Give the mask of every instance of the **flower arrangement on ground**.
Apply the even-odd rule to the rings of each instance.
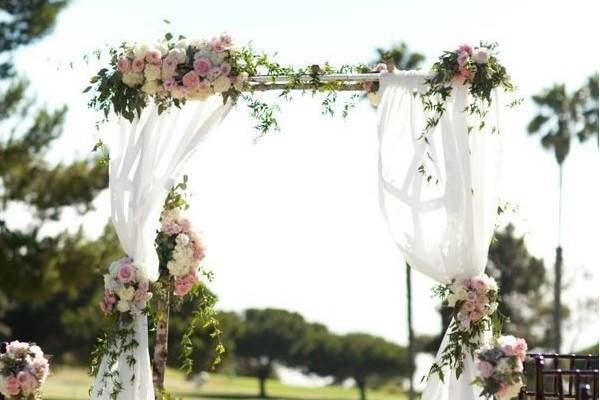
[[[49,371],[49,365],[48,361],[40,347],[32,343],[13,341],[6,345],[5,353],[0,354],[0,393],[10,400],[22,400],[37,399],[41,398],[41,388],[47,378]]]
[[[481,396],[498,400],[507,400],[516,397],[524,384],[523,363],[526,357],[527,344],[524,339],[511,336],[501,336],[496,341],[494,346],[485,348],[477,352],[477,367],[480,374],[473,383],[482,387]]]

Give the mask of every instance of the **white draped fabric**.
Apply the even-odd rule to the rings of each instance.
[[[110,157],[109,170],[109,185],[112,221],[124,252],[134,260],[135,264],[141,267],[152,282],[159,277],[158,262],[154,242],[162,206],[168,192],[185,163],[210,131],[222,120],[231,108],[231,103],[223,104],[220,96],[214,96],[205,102],[191,101],[180,109],[175,108],[160,115],[155,104],[147,106],[139,117],[132,122],[122,119],[118,122],[120,126],[117,132],[112,132],[109,138]],[[154,394],[148,346],[147,320],[145,316],[134,317],[135,336],[138,343],[133,355],[136,361],[133,369],[128,366],[125,354],[121,354],[117,364],[112,367],[118,371],[123,390],[119,393],[119,400],[154,400]],[[112,388],[111,379],[105,379],[105,386],[101,380],[108,366],[106,358],[101,364],[92,392],[92,399],[109,399]]]
[[[382,74],[379,93],[381,100],[378,109],[379,161],[379,180],[381,208],[395,242],[412,268],[425,274],[439,283],[448,283],[452,278],[461,279],[482,274],[485,269],[489,244],[493,234],[498,203],[497,197],[500,157],[500,134],[491,132],[493,126],[500,130],[500,105],[497,91],[493,91],[493,102],[485,119],[485,127],[478,131],[481,120],[462,112],[470,99],[466,86],[456,86],[447,102],[446,110],[436,128],[427,135],[428,142],[420,138],[427,117],[417,93],[423,93],[425,76],[422,72],[407,71]],[[446,370],[444,382],[432,375],[421,398],[425,400],[468,400],[478,398],[478,388],[469,385],[477,373],[472,357],[466,356],[464,372],[457,381],[454,371]],[[426,181],[424,173],[418,170],[422,164],[425,168],[425,174],[434,176],[430,183]],[[448,338],[446,333],[440,351],[446,346]],[[469,133],[468,126],[475,128]]]

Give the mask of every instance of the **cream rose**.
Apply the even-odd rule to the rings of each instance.
[[[159,84],[158,80],[149,80],[141,87],[142,91],[150,95],[154,95],[155,94],[161,89],[161,85]]]
[[[135,294],[135,290],[134,288],[130,286],[131,287],[122,287],[116,290],[116,292],[119,297],[121,301],[128,301],[132,300]]]
[[[380,99],[377,93],[375,93],[371,92],[367,94],[367,97],[370,103],[374,106],[378,106]]]
[[[135,87],[133,86],[141,85],[144,81],[144,75],[141,73],[125,73],[127,74],[123,74],[122,80],[124,84],[130,87]]]
[[[117,306],[117,310],[124,313],[124,312],[128,312],[130,310],[130,306],[128,302],[123,300],[122,300],[118,302]]]
[[[231,83],[229,78],[225,76],[219,76],[213,83],[213,88],[216,93],[220,93],[225,92],[231,87]]]
[[[157,80],[161,78],[161,70],[160,66],[152,64],[146,64],[144,72],[144,75],[146,79],[151,81],[153,80]]]

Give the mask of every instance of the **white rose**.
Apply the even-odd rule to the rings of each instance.
[[[182,49],[186,50],[189,45],[189,41],[187,39],[183,38],[183,39],[178,40],[174,47],[177,49]]]
[[[119,297],[121,301],[128,301],[132,300],[135,294],[135,289],[131,286],[127,287],[122,287],[118,289],[117,290],[117,294]]]
[[[447,301],[449,307],[455,307],[456,303],[458,300],[456,294],[452,293],[446,298],[446,302]]]
[[[164,57],[169,51],[167,44],[163,41],[158,41],[154,47],[154,48],[160,52],[162,57]]]
[[[122,80],[127,86],[132,87],[139,85],[141,85],[144,81],[144,75],[141,73],[126,73],[122,75]]]
[[[176,239],[177,245],[186,246],[189,244],[190,240],[189,236],[186,234],[182,234],[184,233],[177,235]]]
[[[117,304],[117,310],[124,313],[130,310],[130,307],[128,302],[123,300],[120,300]]]
[[[489,315],[494,314],[492,313],[496,312],[498,305],[498,303],[494,302],[493,304],[492,302],[486,312]]]
[[[214,65],[219,65],[222,63],[223,63],[225,57],[225,53],[210,52],[208,55],[209,58],[213,64]]]
[[[370,103],[374,106],[378,106],[380,99],[377,93],[375,93],[371,92],[367,94],[367,97]]]
[[[144,75],[146,79],[151,81],[154,80],[160,79],[161,75],[161,69],[159,66],[152,64],[146,64],[144,71]]]
[[[147,274],[146,275],[144,266],[140,265],[134,265],[136,272],[135,271],[136,281],[142,283],[140,282],[148,281]]]
[[[231,83],[229,78],[225,76],[219,76],[213,83],[213,88],[216,93],[220,93],[225,92],[231,87]]]
[[[479,48],[474,50],[473,51],[471,57],[475,63],[479,64],[483,64],[487,63],[489,57],[488,54],[487,50],[484,48]]]
[[[135,46],[133,53],[135,58],[145,58],[145,57],[147,53],[151,48],[150,47],[147,43],[143,43]]]
[[[468,294],[464,287],[462,285],[458,287],[455,292],[455,295],[458,301],[461,301],[466,300]]]
[[[169,53],[169,55],[175,58],[178,64],[183,64],[186,60],[186,52],[185,48],[173,48]]]
[[[154,95],[155,94],[161,89],[161,85],[159,84],[157,80],[149,80],[142,86],[141,90],[150,95]]]

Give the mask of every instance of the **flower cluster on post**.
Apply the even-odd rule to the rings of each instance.
[[[198,268],[200,263],[205,256],[205,249],[197,232],[193,231],[189,220],[183,216],[180,208],[172,208],[170,209],[165,209],[161,217],[161,233],[165,235],[171,244],[172,250],[170,259],[167,264],[167,270],[174,280],[174,295],[181,297],[189,293],[195,284],[199,281],[198,276]]]
[[[484,388],[479,395],[488,398],[494,398],[498,400],[507,400],[517,396],[523,384],[523,363],[526,357],[527,344],[524,339],[511,336],[501,336],[497,340],[494,346],[485,348],[481,350],[477,353],[477,366],[479,375],[473,383]]]
[[[5,353],[0,354],[0,393],[8,399],[15,400],[28,399],[37,399],[41,398],[41,388],[47,378],[49,371],[49,363],[40,347],[32,343],[13,341],[7,344]]]
[[[464,357],[468,354],[473,355],[484,343],[485,333],[490,330],[494,336],[499,336],[501,321],[497,311],[498,305],[498,286],[495,280],[484,274],[459,281],[454,280],[447,284],[437,286],[434,290],[435,295],[442,299],[442,306],[451,309],[453,318],[449,328],[449,340],[447,345],[442,351],[439,363],[434,363],[431,368],[429,374],[437,374],[443,381],[443,368],[448,365],[456,370],[456,377],[460,376],[464,367]]]
[[[370,103],[374,106],[378,106],[380,99],[378,94],[379,88],[379,81],[367,81],[362,84],[363,90],[367,93],[367,97]],[[388,66],[384,63],[378,63],[372,70],[368,71],[362,71],[365,72],[388,72]]]
[[[110,264],[108,273],[104,275],[105,294],[100,304],[101,310],[107,314],[112,314],[115,310],[121,313],[129,313],[132,315],[138,315],[143,312],[152,295],[149,291],[149,281],[144,272],[129,257],[125,257]]]

